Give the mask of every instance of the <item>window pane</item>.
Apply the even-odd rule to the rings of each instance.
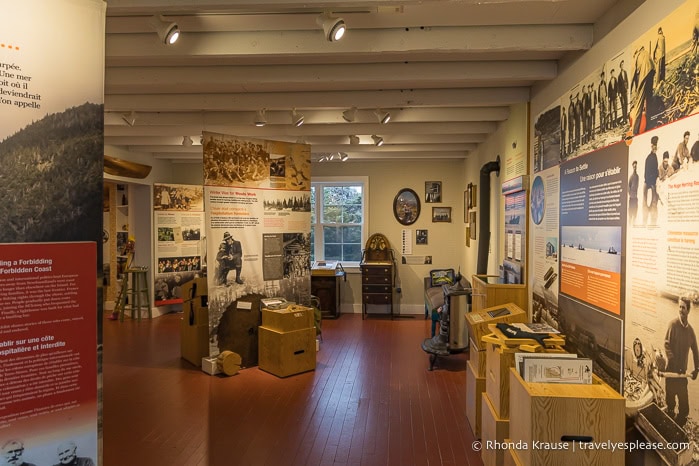
[[[315,200],[316,198],[315,193],[316,195],[316,189],[312,185],[311,190],[311,223],[314,224],[316,223],[316,204]]]
[[[341,254],[342,252],[342,246],[339,244],[328,244],[326,243],[324,248],[325,260],[342,260]]]
[[[326,204],[323,209],[323,216],[322,223],[342,223],[342,217],[341,219],[342,212],[342,208],[338,206],[334,206]]]
[[[314,238],[315,232],[315,230],[312,226],[310,234],[310,246],[311,256],[310,260],[315,262],[315,236]]]
[[[358,224],[362,223],[362,208],[361,204],[359,205],[348,205],[343,208],[343,223],[354,223]]]
[[[361,259],[361,244],[343,244],[343,259],[341,260],[348,261],[355,261],[359,262]]]
[[[346,226],[342,228],[342,239],[344,243],[356,243],[361,244],[361,236],[362,230],[361,226]]]
[[[341,243],[342,241],[341,233],[341,229],[336,227],[332,227],[324,226],[323,229],[323,239],[325,244],[334,243]]]

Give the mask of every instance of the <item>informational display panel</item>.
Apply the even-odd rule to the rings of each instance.
[[[296,303],[308,305],[310,301],[310,253],[311,247],[310,224],[310,146],[273,141],[244,139],[233,136],[205,132],[203,136],[207,250],[207,266],[211,353],[231,349],[231,336],[226,332],[237,331],[237,310],[242,305],[248,309],[259,306],[259,299],[263,297],[281,297]]]
[[[23,441],[25,460],[37,464],[58,464],[57,447],[69,440],[81,446],[80,455],[97,458],[97,326],[95,268],[97,255],[95,243],[64,243],[0,244],[0,376],[2,383],[0,394],[0,437],[3,443],[11,438]]]
[[[59,465],[59,451],[69,450],[95,463],[99,462],[98,440],[99,436],[98,355],[101,349],[102,288],[97,288],[102,276],[103,122],[105,12],[107,4],[100,0],[24,0],[20,2],[3,2],[0,20],[0,225],[0,414],[0,447],[8,464]],[[48,34],[59,26],[60,34]]]
[[[699,325],[696,309],[699,304],[699,124],[699,89],[696,71],[699,67],[699,0],[688,1],[602,63],[534,118],[533,167],[531,218],[533,226],[532,302],[534,319],[549,322],[568,336],[565,349],[592,358],[595,372],[627,398],[627,415],[636,421],[646,407],[657,409],[640,423],[649,431],[667,432],[666,426],[679,426],[679,434],[665,440],[687,441],[696,446],[699,418],[699,365],[696,331]],[[694,446],[676,453],[674,462],[681,463],[680,457],[698,457]],[[536,192],[544,193],[543,209]],[[549,197],[559,199],[556,207]]]
[[[154,293],[156,305],[183,303],[182,285],[201,275],[204,264],[205,244],[204,221],[204,203],[203,186],[155,183],[154,188],[154,225],[156,240],[156,269]]]

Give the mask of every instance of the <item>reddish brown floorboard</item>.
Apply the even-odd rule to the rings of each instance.
[[[428,334],[430,322],[421,318],[393,320],[374,318],[362,320],[360,315],[342,315],[339,319],[322,321],[323,337],[315,371],[280,379],[255,367],[241,370],[235,377],[210,377],[179,357],[179,315],[171,314],[148,321],[104,321],[104,363],[103,448],[105,466],[172,466],[285,465],[410,466],[437,465],[481,466],[480,454],[470,450],[474,438],[465,415],[465,377],[468,352],[440,358],[433,372],[428,371],[428,358],[419,345]]]

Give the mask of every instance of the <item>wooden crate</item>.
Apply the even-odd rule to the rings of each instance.
[[[486,351],[486,375],[485,390],[489,397],[497,417],[504,419],[509,419],[510,390],[509,383],[510,385],[509,371],[515,364],[515,350],[493,344],[488,344]]]
[[[595,375],[592,384],[563,384],[531,383],[525,382],[513,367],[510,371],[510,440],[515,443],[521,441],[530,448],[515,451],[523,466],[623,466],[625,459],[625,449],[581,449],[555,450],[531,447],[535,441],[555,444],[570,436],[591,438],[595,442],[605,442],[616,443],[625,441],[625,399]]]
[[[259,368],[280,377],[284,377],[316,369],[316,350],[315,329],[311,328],[285,332],[260,326],[258,329],[259,333]]]
[[[491,331],[488,326],[489,324],[523,322],[522,323],[529,321],[527,314],[523,309],[512,303],[508,303],[484,309],[477,312],[473,311],[466,314],[466,318],[469,329],[469,334],[479,350],[485,350],[485,345],[480,338],[491,333]],[[502,310],[506,315],[499,315]]]
[[[486,351],[479,349],[475,342],[471,336],[469,347],[469,361],[473,366],[478,377],[486,377]]]
[[[637,428],[649,442],[673,445],[675,449],[669,448],[656,450],[658,454],[668,465],[686,466],[692,462],[692,455],[693,449],[690,447],[681,447],[680,445],[690,445],[687,433],[675,423],[673,419],[668,416],[664,410],[658,407],[656,403],[651,403],[650,405],[638,411],[635,423]]]
[[[466,386],[466,416],[476,439],[481,439],[481,422],[482,408],[481,403],[482,395],[485,389],[485,378],[477,376],[475,370],[469,361],[467,363]]]
[[[495,275],[478,275],[474,274],[472,277],[472,311],[477,312],[483,309],[507,303],[512,303],[523,309],[528,309],[528,297],[526,284],[505,284],[499,283],[499,277]]]
[[[481,451],[481,456],[484,466],[502,466],[507,448],[496,448],[496,444],[488,444],[489,441],[504,445],[505,440],[509,437],[509,421],[498,417],[495,411],[488,394],[484,393],[482,397],[482,421],[481,426],[483,447]]]
[[[208,320],[205,324],[197,325],[190,325],[188,319],[181,318],[180,321],[180,337],[181,357],[196,366],[201,367],[202,358],[209,356],[209,340],[208,342],[209,329]]]

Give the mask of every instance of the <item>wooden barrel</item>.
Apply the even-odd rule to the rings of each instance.
[[[239,354],[232,351],[223,351],[218,355],[217,360],[217,365],[220,370],[226,375],[231,376],[237,374],[240,369],[242,360],[241,356]]]

